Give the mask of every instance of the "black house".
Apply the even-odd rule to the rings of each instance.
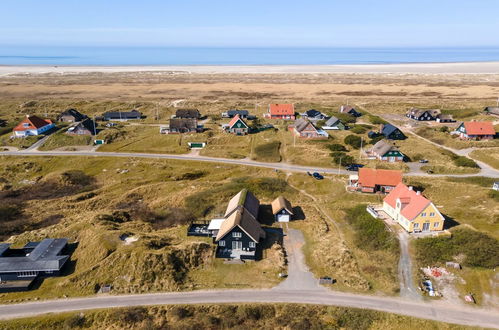
[[[247,110],[243,110],[231,109],[233,110],[229,110],[226,112],[222,113],[222,117],[227,118],[232,118],[236,116],[237,115],[239,115],[239,117],[244,119],[248,118],[249,114],[249,111]]]
[[[69,135],[94,135],[97,133],[96,126],[95,122],[88,118],[84,120],[73,126],[69,128],[68,129],[66,133]]]
[[[385,124],[381,126],[380,133],[385,136],[386,139],[395,140],[402,140],[406,139],[406,136],[396,127],[390,124]]]
[[[44,239],[43,241],[37,242],[30,242],[20,249],[11,249],[9,244],[0,244],[0,292],[5,288],[10,288],[9,282],[21,281],[30,283],[35,279],[39,277],[50,277],[60,275],[61,270],[69,259],[69,255],[61,255],[62,251],[67,245],[67,239]]]
[[[216,256],[222,258],[251,259],[255,259],[255,257],[257,246],[261,239],[265,238],[265,232],[261,227],[260,223],[255,219],[251,213],[242,206],[238,206],[237,210],[232,213],[222,223],[215,239],[217,246]]]
[[[441,111],[437,109],[424,109],[412,108],[407,112],[406,116],[409,118],[419,121],[435,121],[441,113]]]
[[[88,117],[75,109],[67,109],[67,110],[63,112],[58,116],[57,120],[61,122],[79,122]]]
[[[200,114],[199,110],[195,109],[178,109],[175,114],[175,118],[195,119],[197,119],[201,118],[201,114]]]
[[[348,105],[342,105],[339,112],[341,113],[345,113],[350,115],[354,117],[359,117],[363,115],[353,107]]]
[[[135,110],[133,110],[129,112],[105,112],[103,115],[103,119],[107,121],[121,121],[134,120],[141,119],[142,117],[142,113],[134,109]]]

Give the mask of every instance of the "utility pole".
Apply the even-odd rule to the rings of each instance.
[[[95,114],[93,117],[93,124],[94,132],[94,136],[96,136],[96,129]]]
[[[340,173],[342,159],[342,157],[340,157],[338,171],[338,176]]]
[[[361,136],[361,142],[359,154],[359,159],[362,159],[362,153],[363,143],[363,139]]]

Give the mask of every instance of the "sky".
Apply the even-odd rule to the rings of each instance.
[[[320,0],[252,0],[240,1],[208,0],[0,0],[0,46],[128,46],[247,47],[434,47],[499,46],[499,0],[358,0],[354,1]]]

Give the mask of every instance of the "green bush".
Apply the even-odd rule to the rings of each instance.
[[[473,160],[464,156],[457,156],[454,160],[455,165],[460,167],[479,168],[478,164]]]
[[[488,193],[488,197],[489,197],[494,200],[499,202],[499,191],[494,190],[490,190]]]
[[[346,166],[355,163],[355,159],[351,156],[343,152],[337,152],[332,152],[331,155],[332,159],[333,157],[333,162],[336,164],[340,164]]]
[[[444,133],[449,131],[449,128],[447,126],[443,126],[439,128],[440,133],[441,132],[445,132]]]
[[[370,138],[369,144],[372,144],[373,145],[382,140],[385,138],[383,135],[379,135],[381,136],[377,136],[371,139]]]
[[[355,229],[355,242],[358,247],[366,251],[373,250],[388,250],[394,252],[398,252],[398,241],[392,232],[388,231],[383,221],[372,217],[366,210],[366,205],[357,205],[357,206],[346,211],[346,221]]]
[[[349,145],[356,149],[359,149],[361,146],[362,141],[361,137],[354,135],[349,135],[345,137],[344,142],[344,143]]]
[[[354,123],[356,122],[356,118],[348,114],[342,113],[337,113],[333,115],[340,120],[343,123],[349,124]]]
[[[75,170],[72,170],[64,172],[61,175],[61,180],[64,184],[75,185],[85,186],[94,183],[94,178],[85,174],[83,171]]]
[[[347,151],[347,150],[344,145],[340,144],[331,144],[327,145],[327,148],[332,151]]]
[[[453,260],[456,256],[461,255],[465,256],[463,264],[467,266],[477,267],[492,268],[499,266],[499,241],[496,239],[483,233],[469,229],[459,228],[452,231],[452,237],[429,237],[416,240],[415,244],[416,248],[416,257],[420,265],[423,266],[443,264],[447,261]]]
[[[385,124],[389,123],[380,117],[375,115],[369,115],[368,117],[370,122],[373,124],[377,125],[381,124]]]
[[[367,130],[367,129],[359,125],[355,125],[354,127],[350,129],[350,131],[356,134],[364,134]]]

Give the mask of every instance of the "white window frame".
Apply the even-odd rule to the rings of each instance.
[[[434,227],[435,228],[439,227],[439,222],[434,222],[433,228]]]
[[[219,246],[224,247],[225,247],[225,240],[220,240],[219,242]]]
[[[240,238],[242,237],[242,233],[240,232],[233,232],[232,235],[233,238]]]
[[[251,241],[250,243],[249,241],[249,247],[252,248],[256,248],[256,243]]]
[[[421,214],[422,217],[426,217],[426,212],[424,212],[422,213]]]
[[[430,212],[430,217],[434,217],[435,215],[435,213],[434,212]]]
[[[414,223],[414,229],[419,229],[419,223]]]

